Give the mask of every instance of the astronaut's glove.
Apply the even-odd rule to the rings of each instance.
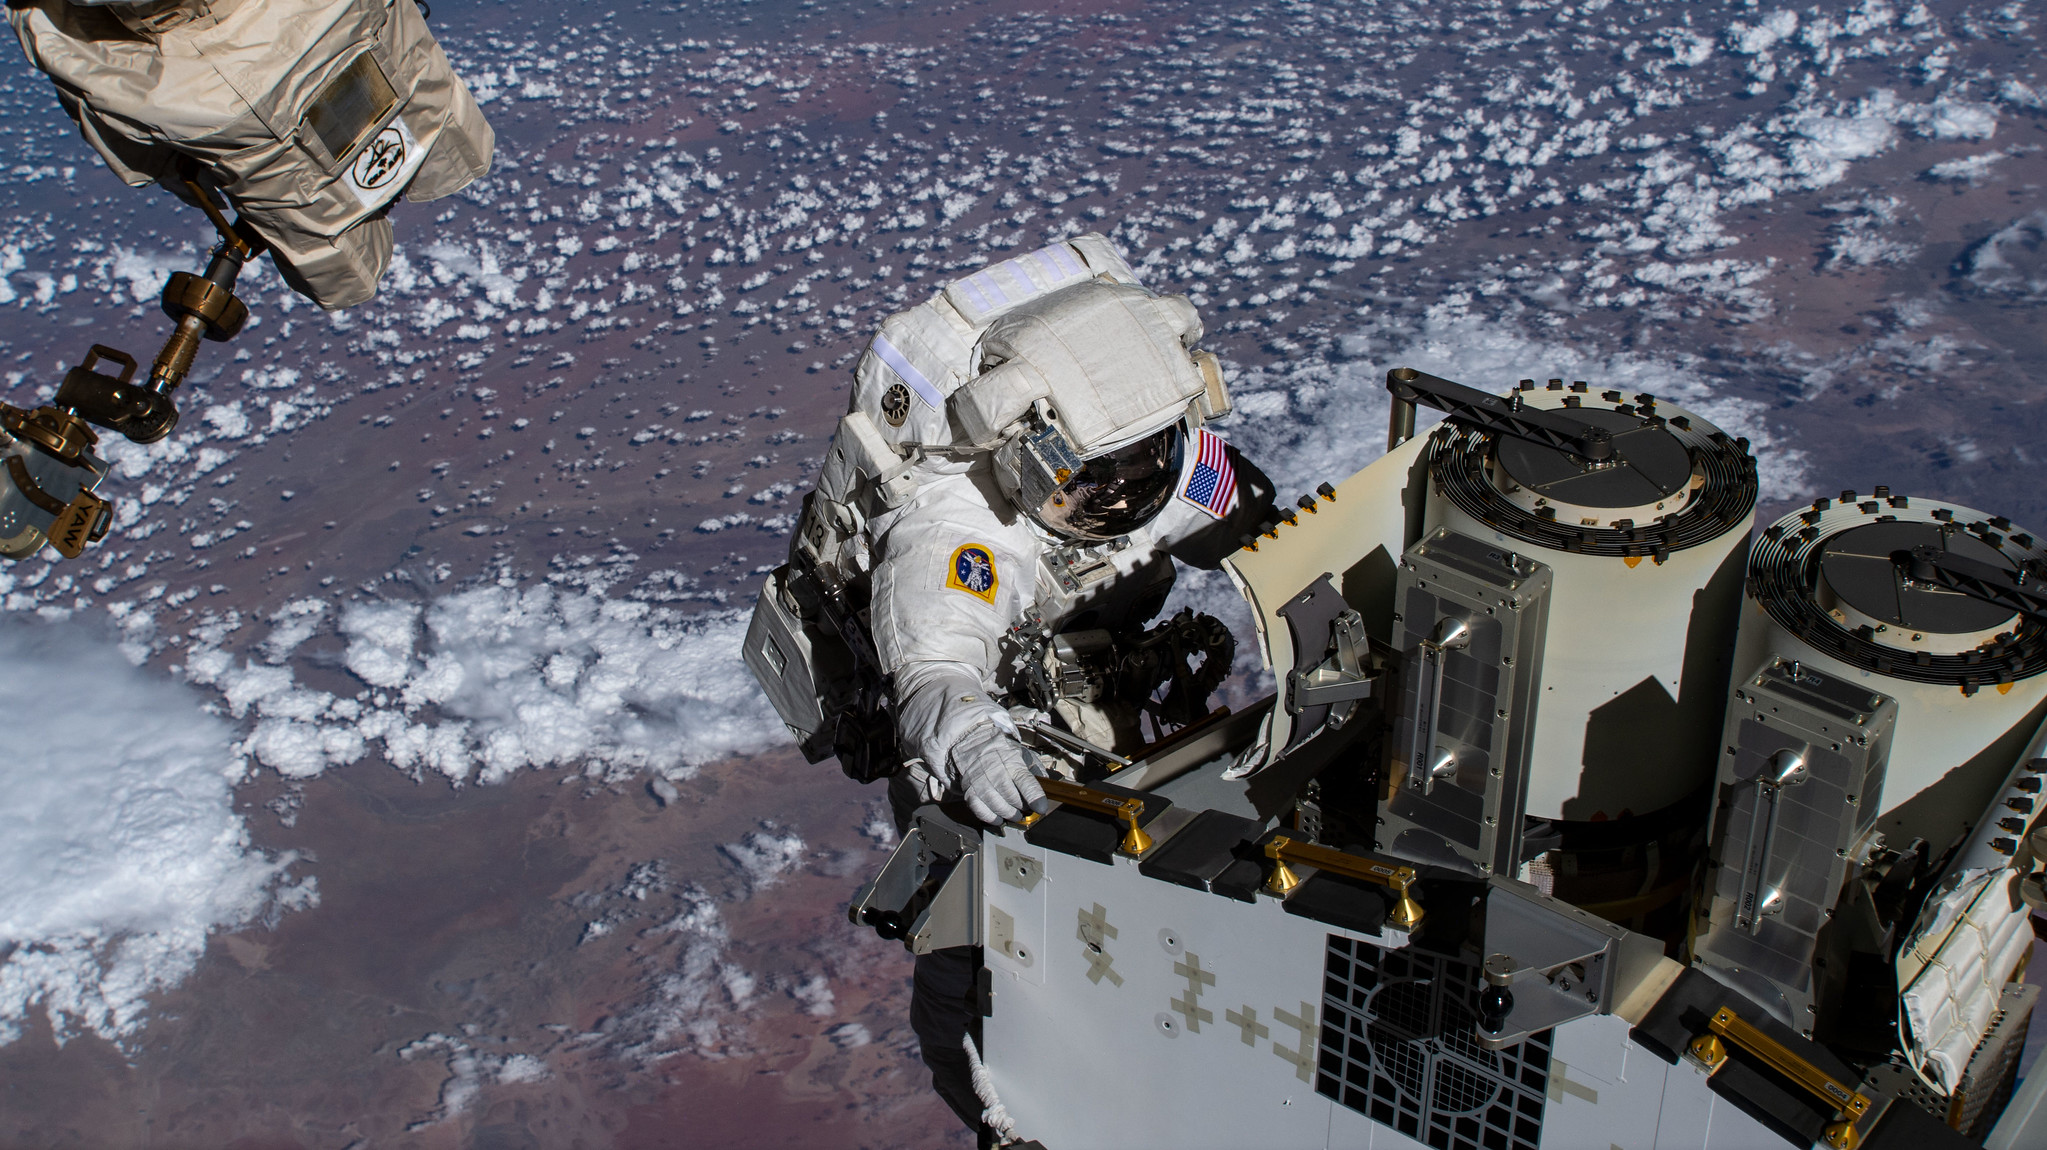
[[[993,826],[1020,817],[1026,808],[1050,808],[1034,778],[1036,759],[1022,744],[1016,724],[1005,707],[990,698],[979,669],[964,663],[931,661],[908,664],[894,673],[899,741],[923,763],[923,772],[941,795],[923,791],[927,801],[950,795],[963,798],[977,818]]]
[[[1051,806],[1035,776],[1041,771],[1034,755],[1018,741],[1016,735],[990,723],[972,730],[952,748],[950,764],[954,777],[968,807],[977,819],[991,826],[1019,820],[1026,809],[1043,812]]]

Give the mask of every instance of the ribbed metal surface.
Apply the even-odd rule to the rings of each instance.
[[[1673,408],[1659,408],[1654,397],[1643,395],[1626,404],[1581,397],[1576,407],[1590,411],[1609,411],[1649,419],[1684,447],[1705,479],[1696,497],[1680,513],[1624,529],[1573,524],[1534,514],[1505,499],[1488,474],[1496,448],[1491,434],[1464,430],[1446,421],[1436,430],[1430,448],[1430,480],[1462,510],[1511,537],[1550,549],[1596,556],[1662,558],[1673,552],[1711,542],[1745,519],[1754,508],[1758,492],[1756,464],[1745,439],[1734,439],[1702,419]]]
[[[1992,548],[2015,568],[2027,561],[2047,560],[2047,548],[2008,521],[1961,506],[1922,499],[1890,496],[1881,487],[1875,496],[1858,499],[1849,491],[1839,500],[1819,499],[1807,510],[1785,517],[1762,532],[1752,547],[1747,593],[1780,625],[1817,650],[1855,667],[1906,681],[1957,686],[1967,691],[2025,679],[2047,670],[2047,626],[2025,618],[1989,646],[1955,654],[1905,650],[1876,642],[1867,627],[1853,631],[1834,618],[1818,599],[1820,567],[1827,539],[1864,525],[1887,522],[1918,523],[1948,527]]]

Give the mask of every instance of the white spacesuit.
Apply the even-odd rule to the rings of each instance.
[[[887,776],[899,828],[915,817],[973,834],[972,824],[1010,822],[1045,800],[1033,772],[1074,765],[1025,749],[1018,723],[1043,723],[1113,752],[1130,752],[1144,741],[1135,706],[1104,694],[1075,653],[1133,634],[1164,605],[1176,559],[1213,568],[1271,513],[1271,483],[1204,424],[1229,410],[1218,361],[1194,348],[1203,330],[1190,302],[1146,291],[1103,236],[1088,234],[985,268],[883,324],[857,368],[855,394],[797,528],[790,561],[764,587],[744,651],[749,665],[812,761],[834,753],[856,778]],[[911,1017],[937,1090],[971,1127],[980,1124],[965,1048],[977,1015],[971,1004],[979,951],[965,946],[918,956]],[[867,747],[878,695],[884,695],[880,751]]]
[[[1110,751],[1129,751],[1142,741],[1134,709],[1095,690],[1045,691],[1048,681],[1074,682],[1083,668],[1047,663],[1144,622],[1164,603],[1174,558],[1213,568],[1271,511],[1269,482],[1204,424],[1229,410],[1218,361],[1193,347],[1203,330],[1190,302],[1146,291],[1104,238],[1091,234],[993,265],[885,322],[856,369],[856,391],[797,529],[790,562],[764,588],[746,648],[748,663],[813,761],[835,752],[858,778],[900,773],[891,797],[922,803],[963,797],[974,818],[990,825],[1018,817],[1040,794],[1015,720],[1043,720]],[[859,749],[845,733],[850,678],[885,681],[894,759],[875,769],[851,770]]]
[[[1175,550],[1210,567],[1245,533],[1223,521],[1241,503],[1235,489],[1246,468],[1202,422],[1197,403],[1209,386],[1188,348],[1202,333],[1190,305],[1105,276],[1066,286],[1008,310],[982,332],[977,351],[984,370],[954,401],[969,434],[1000,443],[994,451],[919,465],[916,495],[869,522],[872,555],[871,627],[882,670],[891,680],[898,738],[908,759],[907,779],[925,802],[960,793],[976,818],[991,824],[1016,818],[1039,794],[1007,704],[1017,702],[1019,623],[1029,619],[1046,634],[1143,622],[1164,600]],[[1131,711],[1062,698],[1042,701],[1066,729],[1110,750],[1129,751],[1140,741]]]
[[[293,288],[331,310],[370,299],[391,257],[393,238],[386,212],[399,195],[420,202],[452,194],[490,168],[494,134],[410,0],[11,0],[6,14],[32,64],[49,75],[67,112],[113,172],[134,187],[157,181],[186,199],[178,165],[189,159],[268,244],[278,269]]]

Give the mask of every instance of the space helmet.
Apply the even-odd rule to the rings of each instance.
[[[978,443],[990,445],[998,488],[1015,507],[1058,536],[1084,540],[1109,540],[1143,527],[1167,504],[1179,474],[1186,437],[1205,420],[1228,411],[1219,363],[1208,353],[1192,349],[1204,330],[1192,304],[1183,296],[1159,296],[1137,285],[1096,279],[1061,288],[1003,314],[983,332],[975,351],[980,371],[954,394],[951,406],[959,426]]]

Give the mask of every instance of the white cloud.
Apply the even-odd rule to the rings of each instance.
[[[1791,36],[1797,30],[1798,18],[1794,11],[1780,10],[1771,13],[1752,26],[1739,22],[1732,24],[1728,30],[1727,39],[1731,52],[1742,55],[1760,55],[1766,53],[1779,42]]]
[[[547,1080],[551,1075],[544,1059],[531,1054],[494,1054],[478,1051],[470,1041],[439,1032],[429,1034],[399,1049],[399,1057],[405,1061],[438,1056],[444,1058],[449,1075],[442,1085],[436,1109],[426,1117],[409,1124],[406,1129],[416,1131],[456,1118],[470,1110],[486,1084],[529,1084]]]
[[[1975,186],[1987,179],[1996,164],[2007,157],[2007,153],[1999,150],[1960,158],[1936,164],[1927,169],[1924,175],[1933,179],[1942,180],[1965,181]]]
[[[727,1054],[727,1022],[752,1004],[757,982],[751,974],[724,955],[731,938],[718,904],[705,892],[692,887],[679,894],[680,909],[670,919],[641,933],[658,948],[648,961],[658,964],[647,979],[647,994],[620,1014],[609,1046],[615,1053],[641,1064],[652,1064],[687,1051],[713,1060]],[[665,943],[676,945],[672,958],[665,955]]]
[[[1996,113],[1992,105],[1956,100],[1944,95],[1935,101],[1918,121],[1920,133],[1941,139],[1962,139],[1975,140],[1988,139],[1995,133]]]
[[[117,245],[106,269],[112,280],[125,287],[129,299],[117,302],[154,303],[163,290],[168,277],[172,271],[194,271],[195,253],[189,252],[140,251]]]
[[[1228,430],[1231,438],[1277,482],[1285,499],[1320,482],[1340,482],[1383,453],[1389,406],[1382,373],[1390,366],[1410,366],[1491,392],[1503,392],[1521,378],[1584,379],[1600,388],[1649,393],[1698,413],[1730,434],[1750,438],[1761,467],[1762,497],[1766,502],[1804,496],[1805,453],[1780,444],[1758,403],[1717,394],[1700,361],[1690,356],[1649,357],[1627,353],[1605,353],[1582,345],[1553,342],[1525,334],[1512,324],[1445,307],[1414,328],[1371,330],[1346,339],[1346,347],[1363,361],[1248,373],[1233,385],[1239,414]]]
[[[196,692],[132,666],[107,638],[82,625],[31,622],[0,618],[0,697],[51,719],[0,755],[0,1044],[19,1039],[25,1018],[40,1005],[61,1040],[88,1031],[118,1042],[138,1033],[152,993],[182,981],[197,964],[212,931],[244,927],[267,913],[316,904],[314,879],[292,882],[286,875],[296,856],[269,857],[251,847],[245,825],[232,808],[232,784],[245,773],[226,722],[203,712]],[[75,736],[62,733],[63,716],[81,714],[96,709],[106,719]]]
[[[344,658],[345,665],[359,678],[374,687],[394,688],[402,686],[414,669],[411,656],[417,633],[417,623],[420,611],[416,605],[398,603],[364,603],[350,606],[342,615],[340,633],[350,639]]]
[[[1892,147],[1897,137],[1888,93],[1882,93],[1872,108],[1867,100],[1845,115],[1831,115],[1813,110],[1796,116],[1790,126],[1795,134],[1788,147],[1789,168],[1810,188],[1826,187],[1845,178],[1850,162],[1878,155]]]
[[[790,987],[789,994],[801,1007],[805,1014],[815,1017],[828,1017],[835,1013],[835,997],[825,974],[812,972]]]
[[[1967,279],[1979,289],[2022,299],[2037,300],[2047,297],[2047,258],[2043,258],[2043,251],[2047,251],[2047,211],[2035,211],[1991,235],[1966,255]]]
[[[869,1044],[873,1041],[873,1036],[866,1026],[857,1022],[846,1022],[835,1025],[826,1031],[826,1036],[839,1049],[850,1049]]]
[[[792,830],[777,830],[770,824],[765,830],[748,833],[740,842],[723,845],[720,851],[738,867],[748,882],[750,890],[757,891],[772,885],[801,865],[806,849],[805,841]]]
[[[360,601],[343,609],[333,627],[347,642],[342,662],[368,688],[353,700],[299,687],[289,667],[237,661],[204,638],[186,654],[186,676],[221,689],[234,715],[260,718],[242,746],[260,762],[289,777],[304,778],[378,748],[393,765],[417,775],[431,772],[455,781],[500,782],[519,769],[577,767],[612,778],[644,771],[682,779],[704,763],[786,741],[786,733],[739,658],[749,613],[731,610],[690,613],[606,594],[602,587],[521,586],[508,580],[417,603]],[[273,631],[257,648],[271,658],[294,649],[327,623],[325,615],[295,603],[273,617]]]

